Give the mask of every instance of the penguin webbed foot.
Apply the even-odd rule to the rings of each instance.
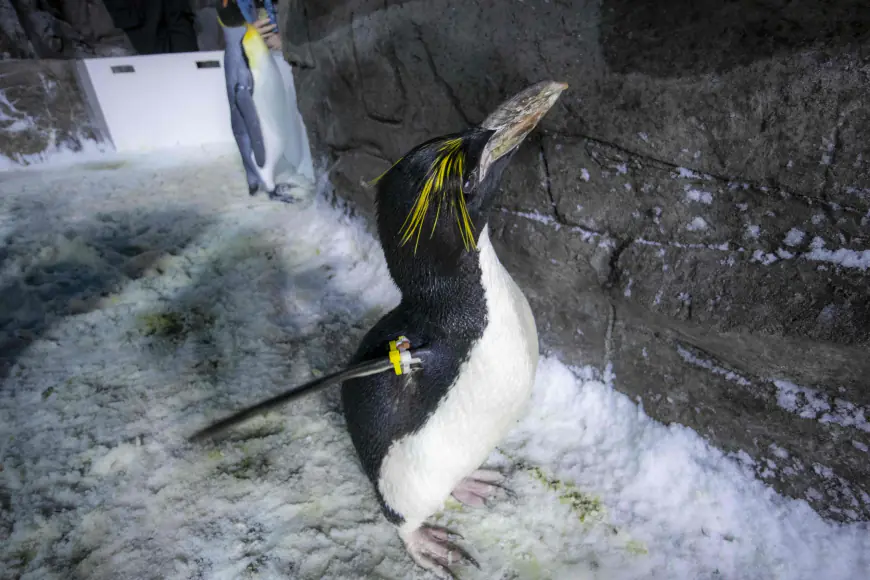
[[[462,540],[462,536],[443,527],[425,524],[412,532],[404,539],[407,551],[414,561],[422,567],[435,573],[439,578],[457,580],[457,576],[450,568],[451,564],[462,562],[469,563],[480,570],[480,565],[467,551],[453,541],[456,537]]]
[[[296,203],[304,197],[305,191],[303,188],[292,184],[277,184],[273,191],[269,192],[269,198],[278,201],[285,203]]]
[[[456,500],[469,507],[476,508],[486,507],[488,499],[501,491],[511,498],[517,497],[513,491],[501,484],[506,477],[498,471],[486,469],[479,469],[460,482],[451,494]]]

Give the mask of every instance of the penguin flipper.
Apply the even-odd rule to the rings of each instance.
[[[189,437],[190,441],[201,440],[220,432],[253,416],[284,404],[330,385],[354,378],[362,377],[386,372],[394,369],[394,363],[387,357],[369,360],[353,364],[337,372],[313,380],[302,385],[297,386],[235,413],[226,418],[198,431]],[[412,351],[413,356],[425,355],[429,353],[428,349],[421,348]]]
[[[245,172],[250,195],[254,195],[257,191],[260,185],[260,180],[255,168],[252,158],[252,149],[250,140],[246,131],[246,127],[240,111],[236,105],[231,102],[230,105],[231,121],[231,125],[235,140],[241,156]]]
[[[253,79],[251,78],[250,83],[243,84],[236,84],[234,89],[235,103],[245,127],[246,131],[254,157],[257,166],[261,168],[265,165],[265,144],[258,115],[255,104],[253,100]]]

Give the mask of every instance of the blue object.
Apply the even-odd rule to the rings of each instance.
[[[244,17],[249,23],[253,23],[256,19],[256,10],[253,0],[235,0]]]
[[[258,11],[253,0],[237,0],[237,3],[246,20],[251,23],[256,22]],[[279,31],[276,12],[273,5],[272,0],[264,0],[264,5],[270,20],[276,27],[276,32]]]
[[[265,0],[264,5],[265,3],[265,8],[269,17],[271,21],[276,27],[276,32],[279,32],[277,17],[273,4],[271,0]]]

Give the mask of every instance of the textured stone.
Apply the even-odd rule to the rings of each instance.
[[[97,130],[90,118],[84,96],[78,84],[75,71],[75,61],[47,60],[0,61],[0,130],[3,134],[3,139],[0,143],[0,154],[14,161],[26,164],[29,158],[50,153],[58,149],[80,150],[85,141],[99,142],[105,139]]]
[[[20,22],[14,6],[11,0],[0,0],[0,60],[11,59],[34,58],[36,54],[35,50]]]
[[[372,216],[373,191],[362,186],[418,142],[477,123],[504,98],[534,81],[552,78],[571,86],[514,158],[490,222],[498,254],[530,298],[544,344],[570,363],[613,367],[617,387],[643,403],[644,410],[659,420],[689,425],[724,450],[750,461],[760,476],[784,493],[807,499],[821,513],[841,520],[870,519],[870,468],[863,448],[870,443],[870,361],[870,117],[864,102],[870,88],[870,10],[866,2],[758,1],[528,0],[519,3],[434,1],[292,0],[284,13],[285,54],[294,63],[299,104],[308,128],[316,164],[329,172],[336,195],[365,216]]]
[[[135,50],[123,30],[117,27],[102,0],[65,0],[61,2],[46,0],[0,0],[0,59],[38,58],[51,59],[84,58],[99,56],[118,56],[135,54]]]

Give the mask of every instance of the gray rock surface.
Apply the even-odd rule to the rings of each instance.
[[[135,50],[123,30],[117,27],[102,0],[65,0],[61,2],[46,0],[0,0],[0,60],[9,59],[37,58],[58,59],[129,55],[135,54]]]
[[[21,24],[11,0],[0,0],[0,60],[10,59],[33,58],[37,55],[35,50]]]
[[[95,124],[89,111],[87,102],[75,71],[76,62],[72,60],[9,60],[0,63],[0,155],[23,165],[59,149],[74,151],[81,150],[85,142],[98,143],[104,141],[105,137]]]
[[[688,425],[756,468],[758,475],[783,493],[807,499],[820,513],[838,520],[870,520],[870,358],[870,107],[870,5],[859,0],[827,3],[745,0],[731,3],[679,0],[653,3],[636,0],[570,1],[566,0],[383,2],[359,0],[291,0],[282,9],[285,55],[296,66],[297,94],[317,165],[330,168],[336,196],[364,215],[372,216],[372,192],[361,187],[418,142],[477,123],[502,99],[530,83],[552,77],[571,85],[512,163],[491,225],[500,256],[530,298],[544,343],[574,364],[612,365],[618,388],[642,401],[644,410],[658,420]]]

